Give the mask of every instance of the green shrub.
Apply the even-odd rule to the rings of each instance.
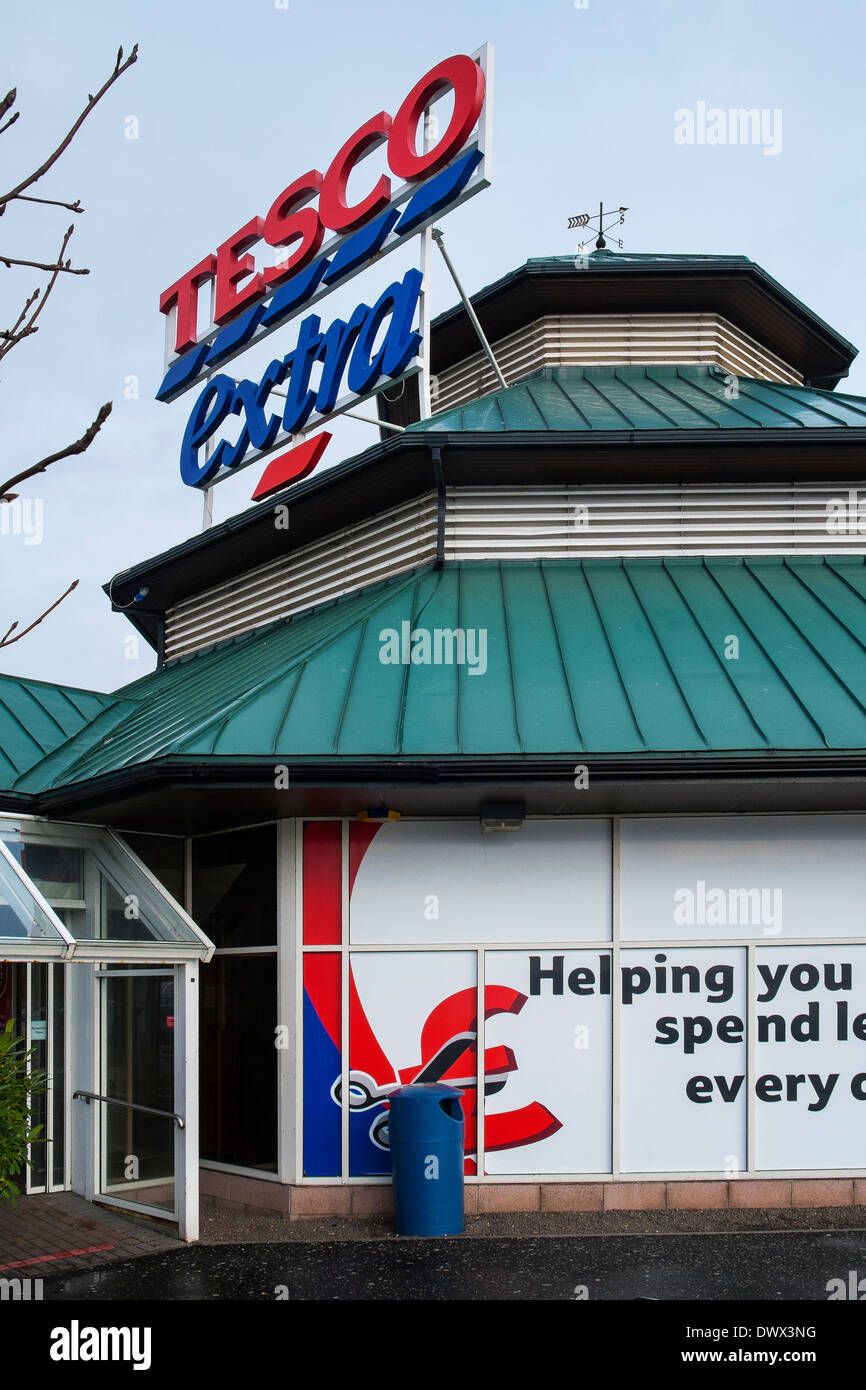
[[[0,1202],[16,1200],[18,1193],[14,1178],[30,1162],[27,1157],[27,1145],[36,1142],[45,1142],[38,1135],[44,1126],[31,1124],[30,1097],[47,1091],[45,1072],[27,1072],[28,1054],[25,1039],[14,1035],[14,1019],[9,1019],[0,1035]]]

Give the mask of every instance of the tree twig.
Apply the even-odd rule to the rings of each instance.
[[[13,487],[36,474],[47,470],[50,465],[64,458],[82,453],[87,450],[111,412],[112,402],[104,403],[94,420],[82,437],[70,445],[24,470],[0,485],[0,500]]]
[[[20,196],[24,190],[40,180],[44,175],[56,162],[69,145],[87,117],[105,94],[123,73],[137,61],[138,47],[136,42],[127,60],[123,61],[123,48],[119,48],[113,72],[95,95],[88,94],[88,103],[53,153],[32,173],[6,194],[0,196],[0,207],[4,206],[10,201]]]
[[[10,636],[18,626],[17,620],[13,622],[0,641],[0,648],[6,647],[21,639],[33,630],[37,626],[78,586],[79,580],[75,579],[69,586],[63,594],[52,604],[33,622],[15,636]]]
[[[15,327],[4,345],[0,345],[0,361],[7,354],[16,343],[37,330],[35,326],[35,321],[44,308],[58,277],[59,271],[55,271],[29,321],[19,330],[19,325],[27,310],[33,302],[41,296],[38,288],[28,300]],[[74,227],[70,226],[66,232],[57,259],[58,263],[62,262],[70,239],[74,231]]]
[[[23,259],[11,258],[0,252],[0,261],[7,269],[14,265],[39,269],[45,271],[70,273],[76,275],[86,275],[90,273],[88,268],[74,268],[68,263],[44,263]]]
[[[40,290],[37,288],[26,301],[12,329],[0,331],[0,338],[10,342],[17,341],[20,337],[25,336],[27,330],[19,331],[30,307],[39,296]],[[6,349],[0,348],[0,358],[4,351],[8,351],[8,346]]]
[[[18,200],[47,205],[57,206],[76,213],[81,213],[85,210],[82,205],[79,198],[73,203],[21,194],[22,195],[18,195]]]

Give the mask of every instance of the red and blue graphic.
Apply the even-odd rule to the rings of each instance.
[[[390,1173],[388,1134],[388,1094],[401,1085],[413,1082],[443,1081],[462,1090],[467,1175],[476,1172],[478,1085],[477,1043],[478,991],[474,988],[459,988],[435,1005],[419,1028],[419,1057],[401,1066],[386,1055],[367,1017],[351,968],[349,972],[349,1128],[351,1177]],[[334,952],[305,956],[304,987],[304,1170],[308,1176],[339,1176],[341,1169],[341,1124],[342,1086],[341,1059],[340,956]],[[490,1152],[539,1142],[561,1128],[561,1122],[543,1105],[535,1101],[509,1111],[485,1115],[485,1149]],[[337,823],[312,823],[304,828],[311,833],[309,858],[305,839],[304,903],[314,921],[322,920],[321,901],[334,901],[334,887],[314,870],[323,865],[322,846],[329,831],[339,834]],[[485,1097],[501,1092],[518,1064],[512,1048],[501,1044],[485,1049],[482,1090]],[[490,984],[484,990],[484,1018],[520,1013],[528,997],[509,986]],[[379,826],[352,825],[350,845],[350,893],[362,858]],[[406,997],[395,998],[393,1007],[406,1010]],[[332,839],[329,866],[332,875],[335,868]]]

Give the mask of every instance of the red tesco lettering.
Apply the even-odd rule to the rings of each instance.
[[[289,276],[300,271],[316,257],[327,229],[344,234],[363,226],[387,206],[391,198],[391,179],[383,173],[354,204],[346,200],[350,176],[373,151],[385,145],[388,170],[398,178],[412,184],[444,167],[466,142],[479,117],[484,102],[485,80],[479,64],[467,55],[455,55],[440,62],[415,84],[392,119],[384,110],[368,120],[345,142],[324,175],[313,169],[283,189],[264,217],[254,217],[161,294],[159,308],[165,315],[176,309],[175,353],[182,353],[197,342],[198,296],[202,284],[215,280],[214,322],[222,325]],[[446,129],[429,151],[417,152],[418,125],[426,108],[449,90],[454,90],[454,107]],[[293,248],[277,265],[258,268],[250,248],[261,242],[275,248]]]

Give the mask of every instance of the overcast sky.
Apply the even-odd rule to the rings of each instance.
[[[154,654],[110,608],[101,586],[116,573],[199,531],[202,498],[179,480],[179,445],[194,394],[165,407],[153,400],[164,366],[160,292],[255,214],[263,215],[280,189],[311,167],[324,168],[355,128],[382,108],[393,113],[414,82],[441,58],[492,41],[495,51],[493,186],[442,221],[449,249],[471,292],[534,256],[570,253],[578,237],[566,229],[567,217],[604,202],[629,206],[624,247],[630,251],[747,254],[857,346],[864,342],[863,62],[866,10],[851,0],[730,0],[718,7],[687,0],[495,0],[450,0],[421,4],[348,0],[80,0],[73,6],[46,0],[6,11],[0,88],[17,86],[20,120],[0,138],[5,190],[40,163],[112,68],[117,48],[139,42],[140,59],[99,105],[59,163],[33,192],[85,204],[69,252],[91,275],[61,278],[34,335],[0,363],[4,478],[78,437],[107,399],[114,413],[85,457],[65,460],[21,488],[44,535],[0,534],[0,622],[26,624],[78,577],[78,590],[32,634],[0,653],[0,671],[107,691],[151,670]],[[778,153],[757,146],[677,143],[675,112],[709,106],[766,108]],[[0,254],[51,261],[71,216],[62,209],[16,203],[0,221]],[[41,276],[33,269],[0,269],[0,327],[8,328]],[[376,442],[375,428],[343,421],[326,456],[330,465]],[[215,492],[217,521],[248,507],[254,468]],[[386,282],[380,265],[352,284],[348,298],[376,297]],[[433,277],[434,313],[454,302],[450,283],[438,263]],[[866,368],[858,359],[841,390],[866,395]],[[264,362],[290,339],[291,324],[264,347]],[[242,372],[252,376],[263,357],[249,354]],[[326,308],[337,315],[349,300],[335,295]],[[400,272],[399,253],[384,265]]]

